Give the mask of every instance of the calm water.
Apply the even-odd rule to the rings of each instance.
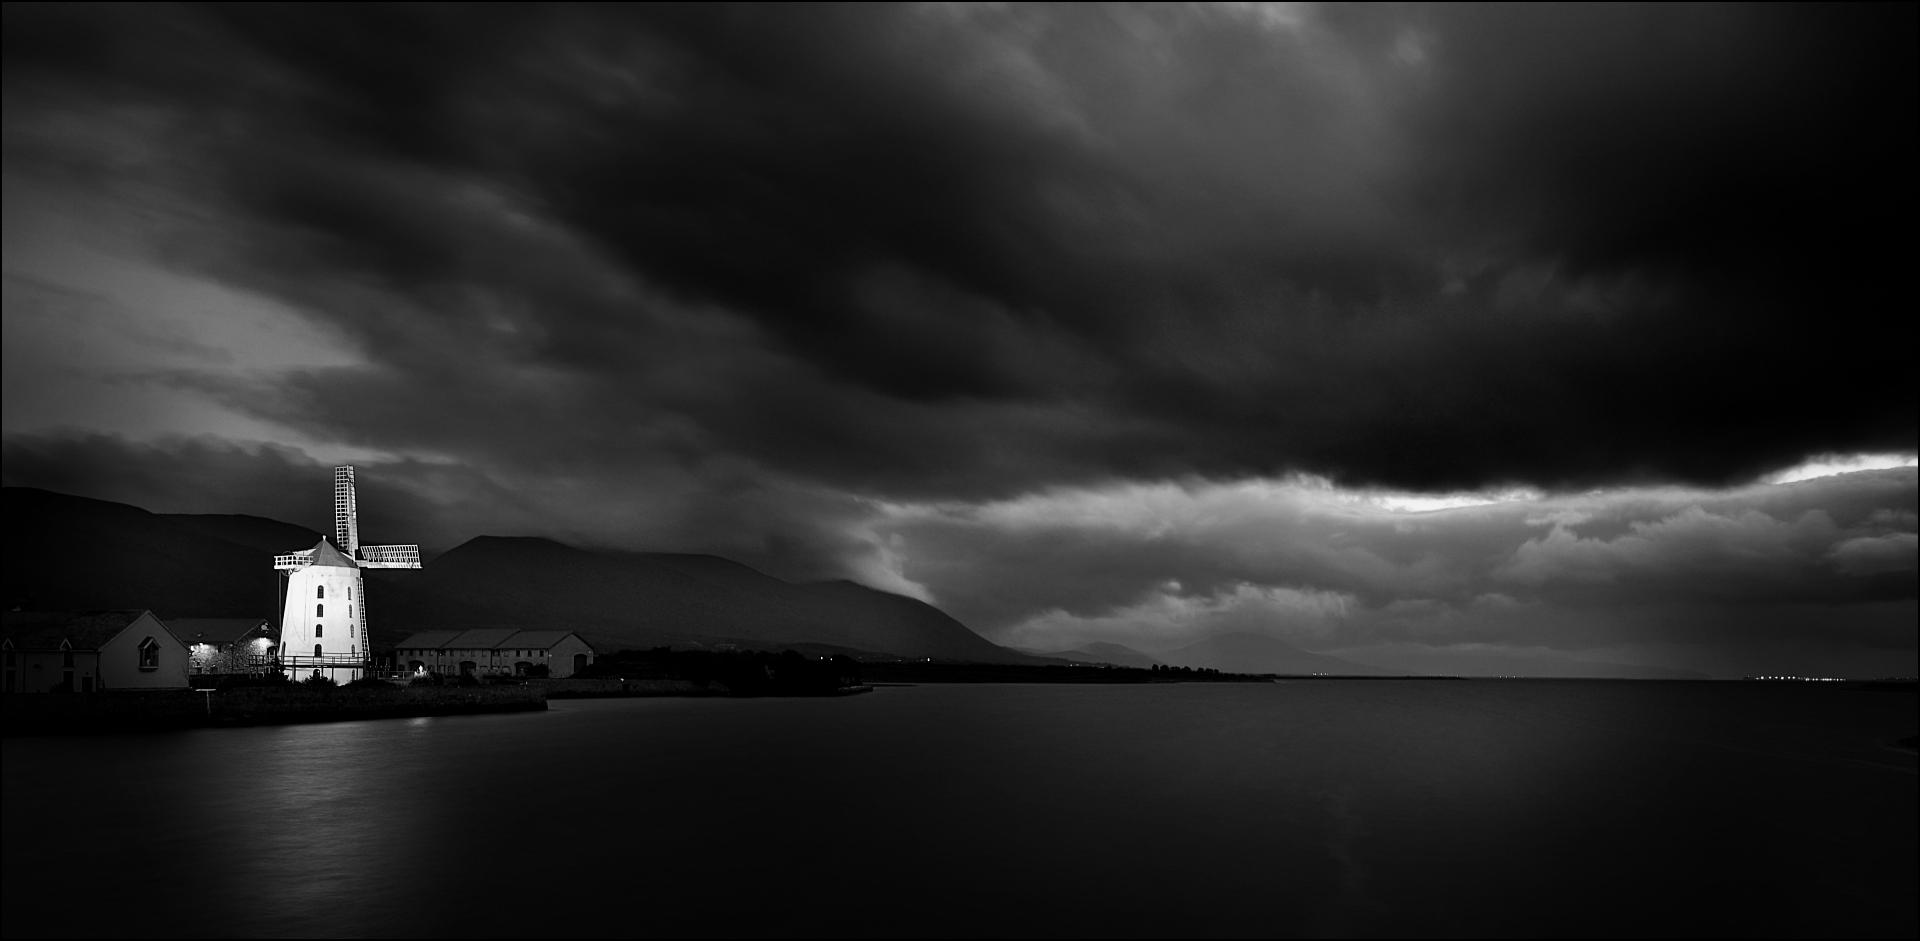
[[[1342,682],[1261,685],[919,686],[836,700],[601,700],[558,702],[550,713],[349,723],[117,737],[17,739],[4,742],[4,933],[320,936],[580,934],[1082,934],[1121,935],[1618,934],[1908,935],[1916,930],[1916,757],[1887,744],[1916,731],[1915,696],[1800,686],[1556,681]]]

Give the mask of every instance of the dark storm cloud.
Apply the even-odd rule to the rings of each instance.
[[[1912,360],[1887,333],[1909,306],[1916,82],[1912,7],[872,8],[753,7],[8,8],[6,153],[14,171],[138,200],[174,264],[281,298],[346,330],[370,362],[237,384],[230,376],[197,380],[236,407],[355,444],[556,471],[734,460],[786,479],[896,496],[1000,495],[1043,484],[1193,473],[1232,476],[1300,469],[1406,487],[1741,479],[1816,452],[1913,448]]]

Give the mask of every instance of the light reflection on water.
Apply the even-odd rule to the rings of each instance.
[[[925,686],[836,699],[562,701],[543,713],[4,742],[4,933],[321,936],[575,934],[1606,934],[1610,933],[1911,934],[1915,925],[1915,758],[1886,744],[1914,732],[1914,696],[1753,684],[1340,682],[1245,686]]]

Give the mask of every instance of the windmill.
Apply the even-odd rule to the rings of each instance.
[[[334,468],[334,543],[323,539],[311,549],[276,555],[273,566],[287,580],[279,650],[282,666],[290,677],[327,676],[342,684],[362,677],[372,661],[366,626],[364,568],[420,569],[418,545],[359,545],[354,468],[349,465]]]

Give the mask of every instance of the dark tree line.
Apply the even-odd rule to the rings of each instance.
[[[1208,668],[1195,668],[1191,667],[1156,664],[1151,666],[1151,672],[1157,673],[1180,674],[1191,676],[1217,676],[1222,675],[1220,670]]]
[[[597,657],[594,663],[574,676],[634,679],[679,679],[704,684],[722,684],[733,695],[829,695],[862,683],[861,663],[841,654],[814,660],[798,652],[681,650],[659,647],[646,650],[623,650]]]

